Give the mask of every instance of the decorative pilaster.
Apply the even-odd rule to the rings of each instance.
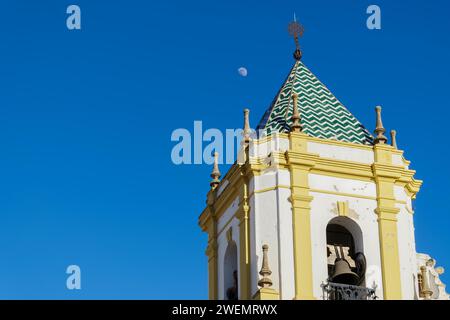
[[[337,205],[338,215],[341,216],[347,217],[349,213],[349,208],[348,201],[337,201]]]
[[[246,178],[242,177],[244,181],[241,191],[241,200],[237,217],[239,220],[239,263],[240,267],[239,284],[239,299],[250,299],[250,228],[249,221],[250,207],[248,203],[248,182]]]
[[[217,243],[216,239],[208,239],[208,245],[206,250],[206,254],[208,257],[208,288],[209,286],[208,295],[209,300],[218,300],[218,286],[217,253]]]
[[[206,251],[206,254],[208,258],[208,284],[209,288],[208,292],[208,296],[210,300],[218,300],[218,258],[217,251],[218,247],[217,240],[217,221],[214,207],[215,195],[214,189],[208,193],[207,200],[207,204],[208,216],[207,220],[201,223],[202,230],[207,232],[208,236],[208,243]]]
[[[401,299],[400,261],[399,257],[397,223],[397,216],[399,209],[395,206],[394,185],[397,180],[401,177],[401,168],[392,165],[392,147],[385,144],[374,144],[375,163],[372,165],[377,193],[377,207],[375,211],[378,216],[379,236],[380,246],[381,262],[383,281],[384,299],[389,300],[394,300]]]
[[[286,159],[289,167],[291,179],[291,195],[290,200],[292,204],[292,213],[294,260],[295,298],[299,300],[314,299],[313,292],[312,259],[311,236],[310,209],[310,204],[313,198],[309,193],[308,175],[318,156],[316,155],[307,153],[307,144],[306,135],[301,132],[291,132],[289,136],[290,142],[290,150],[286,152]]]

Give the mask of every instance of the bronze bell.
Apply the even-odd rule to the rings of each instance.
[[[335,262],[334,272],[331,278],[332,282],[337,283],[352,285],[354,285],[358,284],[359,280],[359,276],[355,273],[351,271],[349,263],[343,258],[338,258]]]
[[[348,262],[344,257],[343,247],[340,247],[341,254],[339,256],[339,250],[338,252],[336,245],[335,248],[337,257],[335,261],[334,270],[333,274],[331,277],[331,282],[338,283],[350,285],[358,285],[360,277],[355,273],[351,271],[350,266]]]

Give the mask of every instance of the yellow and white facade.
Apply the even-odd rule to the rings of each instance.
[[[374,288],[379,299],[424,299],[423,290],[435,290],[428,296],[437,299],[448,299],[444,286],[438,279],[443,270],[433,268],[430,257],[416,254],[412,203],[421,186],[403,153],[396,145],[394,132],[388,145],[381,119],[381,109],[377,108],[376,138],[366,136],[368,143],[339,137],[339,132],[328,138],[325,129],[307,118],[308,114],[314,116],[315,98],[306,96],[313,91],[303,87],[301,76],[286,88],[286,112],[284,116],[286,130],[271,130],[270,134],[249,137],[248,110],[245,115],[244,140],[238,159],[221,180],[216,161],[206,207],[199,217],[200,227],[209,235],[206,254],[208,255],[209,299],[226,299],[230,286],[237,288],[239,299],[324,299],[322,286],[329,278],[329,268],[334,256],[326,234],[330,225],[347,230],[354,244],[353,250],[364,254],[367,265],[363,281],[364,286]],[[270,286],[258,286],[263,266],[263,245],[268,245],[266,265],[270,267]],[[427,288],[422,281],[421,266],[428,266],[423,276],[431,278]],[[326,112],[329,102],[324,98],[320,107]],[[315,87],[317,98],[324,89]],[[338,123],[341,110],[335,112]],[[274,115],[265,116],[266,122]],[[281,101],[284,97],[280,96],[275,101]],[[328,121],[331,128],[335,121]],[[296,90],[297,80],[301,82]],[[232,274],[237,271],[236,280]]]

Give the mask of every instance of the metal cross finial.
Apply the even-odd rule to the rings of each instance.
[[[294,12],[294,21],[289,24],[288,27],[288,31],[291,36],[294,37],[295,42],[296,46],[296,49],[294,53],[294,57],[296,60],[300,60],[302,56],[299,43],[299,37],[303,37],[304,30],[303,26],[296,21],[296,17]]]

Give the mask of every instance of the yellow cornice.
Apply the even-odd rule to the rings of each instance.
[[[374,145],[367,145],[357,144],[349,142],[326,139],[304,135],[304,139],[308,142],[312,142],[322,144],[345,147],[350,148],[360,149],[368,151],[374,151]],[[286,133],[278,133],[269,136],[261,137],[263,138],[253,140],[251,144],[258,145],[263,144],[271,141],[276,137],[288,140],[290,135]],[[403,161],[406,166],[409,166],[411,162],[404,157],[404,150],[396,149],[390,145],[386,144],[381,146],[381,148],[387,150],[393,154],[401,155]],[[380,145],[377,145],[377,149],[378,147],[380,150]]]
[[[339,174],[349,178],[361,177],[366,179],[370,179],[374,176],[370,165],[346,160],[339,160],[327,158],[320,157],[317,162],[311,173],[320,172],[325,172]]]
[[[315,166],[319,158],[320,158],[318,154],[302,152],[292,151],[286,151],[285,153],[286,159],[286,163],[289,165],[293,165],[305,167],[309,167],[311,168]]]
[[[198,219],[198,223],[202,230],[202,231],[206,232],[207,230],[207,223],[211,216],[210,212],[210,208],[208,207],[206,207],[200,215]]]
[[[402,156],[402,160],[404,164],[404,165],[409,167],[409,166],[411,163],[411,161],[407,160],[404,156],[403,154]]]
[[[311,173],[324,174],[328,175],[354,179],[361,179],[365,181],[373,179],[373,173],[371,165],[352,161],[321,157],[317,154],[309,153],[295,153],[288,151],[286,152],[272,152],[269,157],[271,159],[271,163],[266,165],[258,165],[254,167],[261,171],[275,167],[287,169],[289,168],[288,162],[298,162],[311,167]],[[291,160],[287,160],[289,156]]]
[[[414,178],[415,170],[406,169],[402,169],[404,170],[401,170],[401,176],[400,178],[396,180],[395,184],[404,187],[407,194],[409,196],[413,199],[415,199],[416,195],[419,191],[423,182],[424,181],[420,180]]]
[[[217,219],[221,219],[220,218],[224,212],[236,199],[239,195],[238,190],[239,192],[239,188],[235,185],[231,186],[227,186],[227,192],[223,192],[216,200],[214,207],[216,211],[216,213]]]
[[[242,177],[250,178],[275,168],[289,170],[289,166],[294,163],[308,167],[310,173],[346,179],[354,179],[369,182],[384,178],[393,179],[395,184],[404,187],[407,194],[414,199],[423,182],[414,178],[415,171],[396,165],[381,162],[376,162],[372,164],[366,164],[353,161],[322,157],[314,153],[289,150],[287,151],[273,151],[266,157],[252,157],[244,164],[234,163],[225,175],[215,190],[208,193],[208,201],[212,200],[217,220],[239,195],[239,191],[243,183]],[[373,146],[352,144],[352,143],[318,138],[305,135],[300,136],[305,141],[368,150],[378,151],[401,155],[404,164],[409,166],[410,162],[403,157],[404,151],[396,149],[389,145],[377,145]],[[253,144],[261,144],[269,141],[277,137],[289,140],[289,134],[279,133],[277,135],[264,137],[258,140],[252,140]],[[209,212],[206,208],[199,217],[199,225],[204,225],[208,218]],[[216,198],[216,196],[222,185],[227,180],[228,184]],[[265,191],[251,192],[250,196],[256,193]]]
[[[355,179],[368,182],[374,182],[376,175],[394,179],[396,185],[404,186],[406,193],[414,199],[422,184],[422,180],[416,180],[413,176],[416,171],[405,169],[401,166],[383,165],[374,165],[375,175],[372,169],[373,165],[365,164],[349,161],[338,160],[329,158],[315,157],[308,157],[311,159],[315,158],[316,162],[310,170],[310,174],[317,174],[346,179]],[[237,169],[229,177],[229,183],[213,204],[216,211],[216,218],[219,219],[223,213],[239,195],[239,187],[242,183],[241,176],[237,174]],[[246,170],[255,176],[266,170],[270,170],[271,166],[258,164],[247,165]],[[276,165],[284,169],[288,169],[287,160],[278,152],[274,152],[272,156],[275,156],[279,161]],[[206,215],[210,212],[206,208],[201,215],[198,223],[202,226],[207,219]],[[271,188],[250,193],[249,197],[257,193],[269,191],[280,187],[279,185]],[[302,162],[305,164],[312,165],[312,161]]]
[[[391,153],[392,152],[394,154],[401,155],[403,158],[404,151],[400,149],[396,149],[392,147]]]
[[[275,133],[275,134],[268,136],[261,137],[260,139],[255,139],[250,143],[258,145],[259,144],[263,144],[268,142],[272,140],[277,137],[277,138],[288,139],[289,135],[286,133]]]
[[[404,167],[403,166],[399,166],[377,162],[375,162],[372,166],[373,171],[375,178],[387,178],[394,179],[394,182],[402,177],[402,172],[405,171]]]
[[[319,193],[329,194],[346,197],[353,197],[358,198],[371,200],[375,200],[377,199],[376,196],[370,196],[352,193],[348,193],[333,191],[319,189],[315,189],[311,188],[310,191],[310,192]]]
[[[314,137],[304,134],[304,138],[309,142],[312,142],[337,146],[347,147],[366,150],[371,151],[374,146],[370,145],[357,144],[349,142]],[[288,140],[290,135],[287,133],[275,133],[277,134],[261,137],[263,138],[253,140],[251,144],[257,145],[266,143],[274,139],[275,137]],[[402,152],[399,149],[398,152]]]
[[[275,186],[262,189],[258,190],[254,190],[254,191],[249,193],[249,198],[256,194],[263,193],[276,190],[279,189],[286,189],[290,190],[290,186],[286,185],[275,185]]]
[[[214,212],[216,220],[219,220],[223,214],[240,195],[241,189],[246,180],[242,178],[246,175],[244,174],[251,175],[253,170],[253,165],[248,164],[240,165],[235,163],[230,169],[221,182],[222,184],[226,179],[228,182],[228,184],[220,194],[218,194],[221,184],[219,184],[213,192],[215,197],[212,207],[214,208]],[[210,212],[205,209],[200,216],[199,221],[200,226],[204,225],[210,216]],[[201,230],[206,231],[203,226]]]
[[[407,194],[411,196],[412,199],[415,199],[417,194],[418,193],[423,182],[422,180],[417,180],[413,178],[411,178],[411,179],[405,186]]]

